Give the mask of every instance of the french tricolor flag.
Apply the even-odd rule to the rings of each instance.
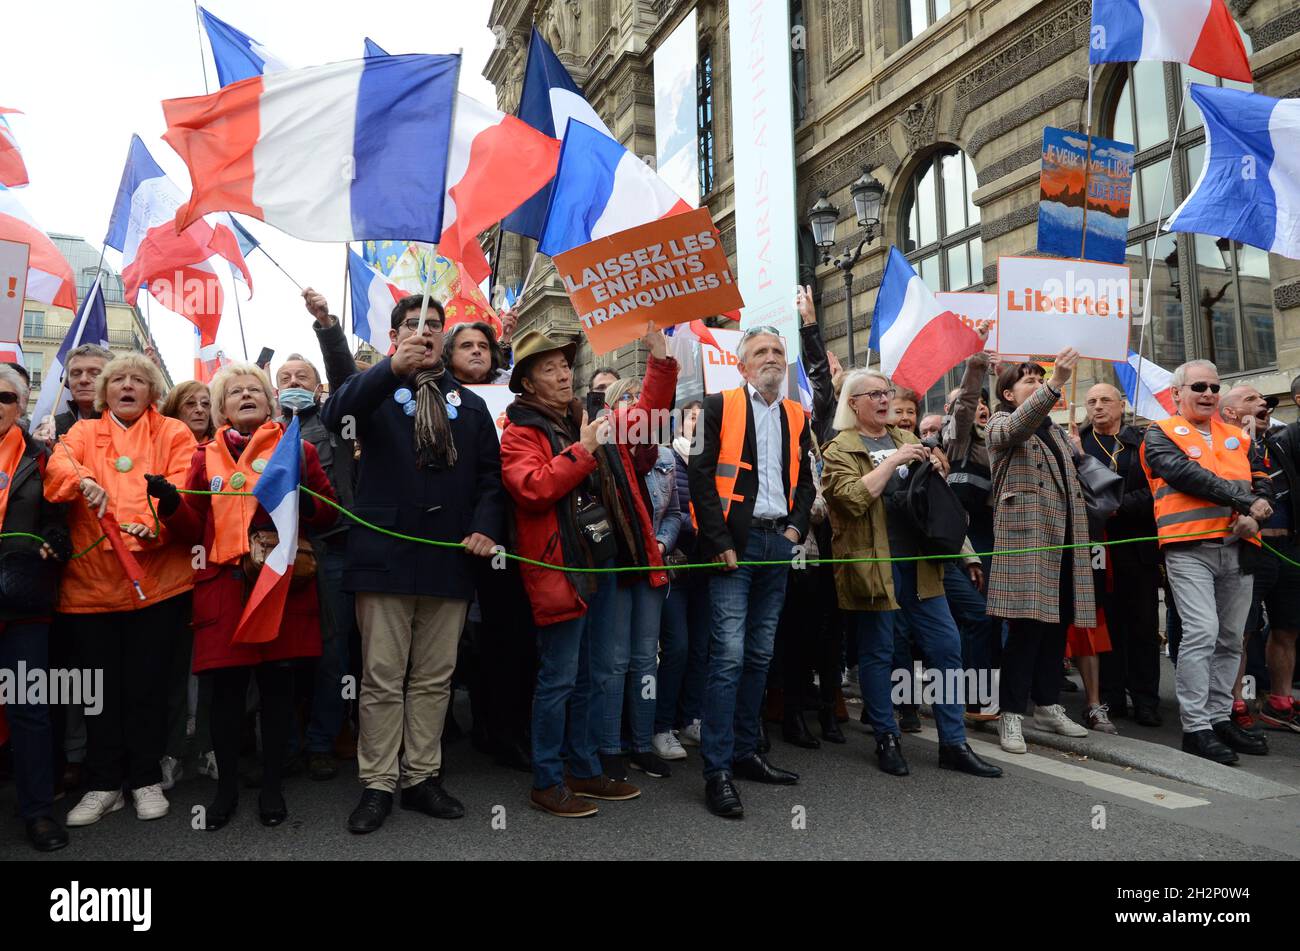
[[[870,334],[869,348],[880,351],[882,372],[898,386],[905,387],[923,395],[951,368],[984,348],[984,344],[974,330],[966,326],[958,315],[943,308],[897,248],[892,246],[876,303]]]
[[[220,84],[223,87],[251,77],[286,70],[289,66],[248,35],[218,18],[204,8],[199,7],[200,18],[209,41]]]
[[[551,192],[547,216],[538,251],[552,257],[593,240],[672,215],[691,210],[691,206],[673,191],[654,170],[605,133],[570,118]]]
[[[77,307],[75,284],[71,266],[9,188],[0,185],[0,238],[30,245],[26,292],[28,298],[75,311]]]
[[[1253,79],[1248,56],[1238,28],[1223,0],[1093,0],[1090,63],[1157,61],[1184,63],[1221,78],[1250,83]]]
[[[163,171],[138,136],[133,136],[104,243],[122,252],[122,276],[126,301],[134,306],[143,285],[166,307],[185,316],[201,330],[204,346],[214,344],[223,306],[223,293],[218,275],[204,262],[217,253],[236,267],[251,288],[251,277],[229,215],[222,215],[215,227],[201,218],[178,234],[172,221],[185,196]]]
[[[440,240],[447,160],[460,60],[459,54],[373,57],[250,77],[208,96],[168,100],[161,103],[168,128],[164,138],[189,166],[194,194],[176,213],[176,228],[181,231],[210,211],[242,212],[307,241],[396,240]]]
[[[237,644],[257,644],[272,641],[278,636],[298,548],[300,459],[302,455],[299,423],[296,414],[280,440],[253,490],[253,495],[270,515],[278,536],[278,544],[268,555],[247,601],[231,641]]]
[[[4,115],[11,113],[21,113],[16,109],[0,106],[0,184],[9,187],[23,186],[30,182],[23,158],[15,137]]]
[[[1113,362],[1115,372],[1128,400],[1134,407],[1137,414],[1151,421],[1158,421],[1176,414],[1171,388],[1172,374],[1153,362],[1142,358],[1130,350],[1127,362]]]
[[[404,290],[387,280],[383,273],[369,265],[361,256],[349,247],[348,258],[348,267],[353,315],[353,333],[370,344],[379,354],[388,354],[392,348],[389,332],[393,307],[397,301],[408,295]]]

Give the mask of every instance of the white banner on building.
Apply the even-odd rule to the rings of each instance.
[[[693,9],[654,53],[653,64],[656,149],[656,167],[661,178],[694,207],[698,207],[700,198],[697,133],[697,79],[698,51],[696,33],[696,13]]]
[[[763,325],[775,326],[785,338],[788,360],[793,364],[800,354],[799,323],[793,302],[798,278],[798,262],[791,71],[791,43],[788,4],[760,0],[745,0],[731,4],[730,75],[734,145],[734,195],[737,274],[743,300],[742,329]]]

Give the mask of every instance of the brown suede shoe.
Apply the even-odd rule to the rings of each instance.
[[[583,798],[611,801],[622,801],[637,798],[641,793],[637,787],[623,780],[615,780],[603,775],[586,779],[567,776],[567,784],[574,794]]]
[[[573,818],[593,816],[599,811],[596,806],[578,799],[564,783],[542,790],[533,789],[530,793],[530,803],[532,807],[556,816]]]

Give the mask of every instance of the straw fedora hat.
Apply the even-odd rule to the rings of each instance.
[[[577,342],[561,343],[539,331],[529,329],[514,343],[513,350],[514,362],[508,386],[511,391],[518,394],[523,392],[522,382],[528,363],[535,358],[556,351],[562,352],[571,368],[575,360],[577,349]]]

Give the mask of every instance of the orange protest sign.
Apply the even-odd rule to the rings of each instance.
[[[707,207],[701,208],[609,235],[555,256],[553,260],[591,347],[600,355],[640,338],[649,319],[662,328],[740,308],[743,302]]]

